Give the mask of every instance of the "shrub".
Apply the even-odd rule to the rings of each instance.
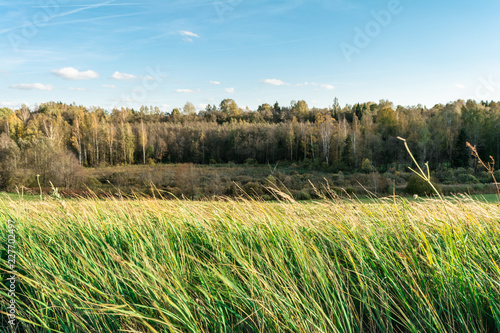
[[[407,194],[424,196],[427,195],[431,195],[436,194],[432,186],[418,175],[416,174],[412,174],[409,179],[408,183],[405,190]],[[431,180],[438,191],[440,191],[440,186],[439,188],[436,184],[436,180],[432,179]]]
[[[237,194],[238,190],[238,187],[234,182],[228,185],[227,185],[224,191],[224,195],[229,196],[235,196]]]
[[[461,184],[474,184],[479,183],[478,179],[474,176],[470,174],[466,173],[461,174],[457,175],[457,182]]]
[[[493,178],[491,174],[485,171],[481,171],[477,177],[479,181],[479,182],[484,184],[491,183],[493,182]]]
[[[362,162],[362,168],[361,166],[362,171],[366,173],[370,173],[374,171],[375,171],[375,169],[372,164],[370,160],[367,158],[365,158]]]
[[[473,187],[473,191],[476,193],[480,193],[484,192],[484,191],[486,187],[484,184],[474,184]]]
[[[258,164],[257,160],[252,158],[249,158],[247,159],[243,162],[247,165],[254,165]]]
[[[452,169],[446,169],[442,171],[436,174],[436,175],[440,181],[444,184],[452,184],[456,182],[455,174],[454,173]]]
[[[181,198],[182,196],[182,190],[180,188],[176,187],[168,187],[164,190],[167,192],[167,196],[169,195],[177,198]]]
[[[271,196],[272,195],[267,194],[265,194],[261,196],[261,199],[265,201],[271,201],[275,199]]]
[[[298,200],[311,200],[311,196],[310,195],[306,190],[303,190],[299,192],[296,198]]]
[[[264,193],[260,184],[255,182],[248,182],[248,183],[244,185],[243,189],[248,195],[255,196],[260,196]]]
[[[494,176],[495,176],[497,182],[500,182],[500,170],[498,170],[494,172]]]

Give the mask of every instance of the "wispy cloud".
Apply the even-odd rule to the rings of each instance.
[[[187,31],[181,31],[178,33],[182,36],[186,36],[198,38],[200,37],[199,35],[193,32]]]
[[[284,82],[284,81],[277,79],[266,79],[262,81],[262,83],[275,86],[280,86],[289,85],[289,84]]]
[[[135,79],[138,77],[136,76],[131,74],[123,73],[116,71],[112,76],[113,79],[120,80],[128,80]]]
[[[53,17],[51,18],[61,17],[74,14],[82,11],[91,9],[96,8],[102,7],[108,5],[114,1],[112,0],[103,3],[85,6],[72,10],[59,14],[51,16]]]
[[[53,86],[51,85],[46,85],[39,83],[34,83],[32,84],[18,84],[12,85],[9,87],[13,89],[26,90],[38,90],[49,91],[53,90]]]
[[[64,67],[66,68],[57,69],[52,71],[52,73],[56,75],[65,79],[72,80],[84,80],[95,79],[99,77],[98,73],[92,70],[83,71],[79,71],[76,69],[72,67]]]
[[[235,92],[235,88],[231,88],[233,87],[229,88],[226,88],[225,91],[227,93],[234,93]]]
[[[79,88],[72,87],[68,88],[72,91],[75,91],[84,92],[89,90],[84,88]]]
[[[174,92],[181,93],[192,93],[195,91],[191,89],[177,89],[175,90],[174,91]]]
[[[73,7],[89,7],[85,5],[61,5],[57,4],[59,5],[42,5],[32,7],[34,8],[54,8]],[[111,1],[105,4],[101,4],[100,6],[126,6],[137,5],[141,5],[144,3],[120,3],[114,4],[110,3]]]
[[[454,86],[457,88],[462,89],[466,89],[466,86],[462,84],[458,83],[457,82]]]
[[[44,24],[44,26],[52,26],[70,24],[75,25],[73,24],[80,23],[85,23],[100,20],[108,20],[114,18],[128,17],[132,16],[136,16],[148,13],[149,12],[140,12],[138,13],[122,14],[116,15],[112,15],[95,17],[76,20],[71,20],[59,22],[52,22]],[[1,30],[0,33],[1,35]]]
[[[211,81],[208,83],[215,85],[219,85],[222,83],[218,81]]]
[[[103,84],[102,87],[107,88],[116,88],[116,86],[115,85],[111,85]]]
[[[111,0],[103,3],[90,5],[85,6],[85,5],[82,6],[76,9],[75,9],[58,14],[51,15],[48,19],[49,21],[59,17],[62,17],[78,13],[79,12],[91,9],[96,8],[102,7],[108,5],[114,1],[115,0]],[[34,24],[33,23],[33,22],[28,21],[20,25],[12,27],[2,30],[0,30],[0,34],[1,34],[18,29],[27,27]],[[58,5],[55,7],[57,8],[60,6]],[[44,25],[49,25],[46,23],[44,23]]]
[[[327,90],[334,90],[335,88],[336,87],[330,84],[323,84],[322,83],[321,88],[323,88]]]
[[[183,36],[184,38],[182,39],[189,42],[193,42],[193,38],[199,38],[201,37],[197,34],[193,32],[189,31],[186,31],[182,30],[184,31],[179,31],[179,35]]]

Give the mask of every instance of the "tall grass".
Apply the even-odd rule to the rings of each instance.
[[[19,287],[18,312],[25,332],[499,332],[500,327],[500,211],[497,205],[477,202],[465,197],[457,200],[431,200],[409,202],[404,199],[382,201],[371,204],[352,201],[289,202],[269,203],[248,200],[221,202],[192,202],[147,200],[128,201],[110,200],[46,201],[34,202],[5,200],[0,203],[0,219],[15,219],[17,226]],[[4,282],[6,273],[6,237],[2,237],[0,249]],[[2,287],[0,299],[5,313],[6,287]],[[0,230],[4,236],[8,230],[3,222]]]

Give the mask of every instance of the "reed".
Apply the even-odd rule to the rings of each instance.
[[[367,203],[350,200],[324,200],[306,203],[287,201],[268,203],[250,199],[213,202],[168,201],[140,198],[135,201],[86,199],[68,201],[47,198],[37,201],[1,199],[0,204],[0,220],[15,220],[18,251],[18,316],[25,332],[499,332],[500,326],[500,211],[497,205],[475,201],[465,196],[453,199],[409,201],[403,198],[382,199]],[[6,236],[0,244],[2,280],[7,276]],[[4,314],[7,295],[3,285],[0,296]],[[7,234],[6,222],[1,224],[1,235]]]

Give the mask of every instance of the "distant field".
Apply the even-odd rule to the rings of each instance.
[[[497,205],[464,197],[446,201],[394,199],[362,203],[355,201],[273,202],[243,201],[207,202],[140,200],[129,201],[109,200],[16,200],[0,195],[1,243],[2,282],[6,277],[6,220],[13,219],[16,223],[18,316],[27,332],[494,332],[500,332],[500,209]],[[8,301],[4,288],[0,294],[3,312]]]
[[[412,197],[414,192],[405,191],[412,172],[401,172],[393,168],[384,173],[373,172],[339,173],[308,169],[292,163],[280,163],[273,165],[228,163],[208,165],[178,164],[134,165],[93,168],[84,169],[85,181],[76,186],[67,188],[59,187],[59,193],[67,198],[89,196],[89,189],[100,197],[134,197],[138,196],[161,197],[169,199],[184,198],[195,200],[217,199],[221,197],[237,198],[250,196],[268,201],[276,200],[270,188],[277,188],[289,194],[296,200],[304,201],[321,199],[325,194],[333,193],[342,198],[351,198],[384,197],[394,195]],[[439,189],[445,195],[453,195],[464,193],[471,195],[484,194],[486,198],[491,198],[490,194],[496,193],[496,188],[491,182],[491,176],[483,173],[476,174],[481,181],[469,173],[453,176],[459,172],[473,172],[473,169],[455,170],[448,169],[437,174],[436,179]],[[35,181],[23,189],[24,194],[36,194],[40,193],[39,186]],[[53,189],[45,182],[42,187],[44,194],[49,194]],[[457,180],[468,180],[475,181],[472,183],[458,183]],[[21,186],[9,189],[12,191]]]

